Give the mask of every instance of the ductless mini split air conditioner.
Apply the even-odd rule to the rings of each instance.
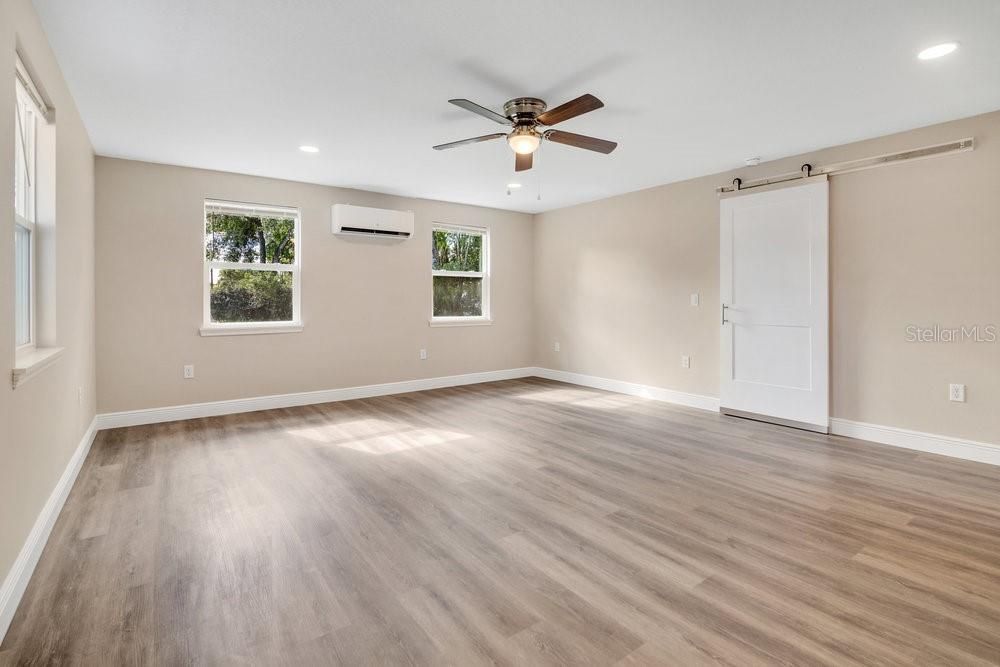
[[[414,215],[412,211],[402,211],[382,209],[344,204],[335,204],[332,208],[332,230],[334,234],[347,235],[376,236],[403,239],[407,239],[413,234],[414,226]]]

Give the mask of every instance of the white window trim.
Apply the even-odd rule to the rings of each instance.
[[[301,211],[296,207],[273,206],[213,199],[206,199],[204,203],[204,213],[201,224],[203,268],[203,316],[202,325],[199,330],[201,336],[213,336],[297,333],[303,330],[301,318]],[[293,217],[294,225],[295,260],[292,264],[229,262],[208,260],[205,256],[204,230],[209,208],[215,208],[224,207],[252,214],[266,214],[270,212]],[[216,323],[211,321],[211,269],[226,269],[292,272],[293,294],[293,317],[292,321]]]
[[[47,122],[51,122],[52,118],[52,111],[48,106],[39,91],[31,77],[19,54],[16,56],[15,71],[15,78],[20,82],[33,105],[35,106],[43,119]]]
[[[37,375],[43,370],[53,364],[65,352],[63,347],[51,347],[37,348],[33,347],[22,351],[17,356],[15,365],[12,371],[12,385],[15,389]]]
[[[474,326],[488,326],[493,324],[493,320],[489,318],[478,316],[460,316],[458,317],[432,317],[429,323],[430,327],[451,327]]]
[[[479,227],[442,223],[434,223],[432,227],[432,243],[434,231],[457,232],[482,236],[481,271],[475,272],[439,270],[431,269],[430,312],[429,325],[433,327],[476,326],[489,325],[493,323],[491,306],[490,239],[490,229],[486,227]],[[470,277],[482,279],[482,316],[434,316],[434,296],[433,285],[434,277]]]
[[[215,323],[210,326],[200,328],[200,335],[208,337],[213,336],[248,335],[291,333],[299,333],[305,329],[301,324],[276,322],[265,322],[257,323],[241,322],[239,323]]]
[[[15,364],[14,373],[23,375],[35,357],[36,350],[46,350],[37,345],[37,229],[36,225],[37,209],[37,154],[38,120],[46,120],[48,110],[42,101],[19,56],[16,60],[15,95],[15,138],[26,167],[26,181],[23,186],[26,192],[25,213],[29,218],[17,212],[17,203],[14,204],[14,225],[29,231],[29,263],[28,342],[15,346]],[[33,115],[30,133],[25,131],[22,104],[30,105]],[[15,169],[21,169],[20,165],[15,164]],[[15,146],[15,156],[19,153]]]
[[[39,263],[38,214],[39,200],[38,183],[39,141],[40,125],[53,123],[52,110],[48,107],[32,80],[19,55],[17,55],[15,73],[15,122],[17,135],[15,139],[20,150],[15,149],[15,163],[18,152],[22,153],[25,169],[24,195],[24,212],[18,213],[18,203],[14,201],[14,229],[23,228],[29,233],[29,263],[28,342],[15,346],[11,379],[12,387],[16,388],[36,376],[56,362],[63,354],[65,348],[40,345],[38,337],[38,291]],[[24,110],[30,111],[32,117],[30,131],[25,132],[24,122],[26,118]],[[21,165],[15,164],[15,169],[20,171]],[[46,158],[55,156],[46,154]]]

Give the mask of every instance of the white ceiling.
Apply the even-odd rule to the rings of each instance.
[[[535,212],[728,169],[755,155],[767,159],[1000,109],[1000,2],[995,0],[841,0],[822,2],[795,0],[547,0],[542,2],[449,0],[130,0],[34,0],[98,154],[201,167]],[[448,98],[465,97],[498,111],[507,98],[530,95],[544,98],[551,107],[586,92],[599,96],[607,107],[566,123],[559,128],[619,141],[619,150],[608,156],[554,144],[544,144],[530,173],[514,176],[512,151],[500,140],[437,153],[431,145],[497,131],[500,126],[448,104]],[[917,50],[944,41],[960,41],[961,49],[940,61],[917,61]],[[297,150],[300,144],[316,144],[322,152],[310,156]],[[505,183],[517,180],[526,186],[507,197]]]

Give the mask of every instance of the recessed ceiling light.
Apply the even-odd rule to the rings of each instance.
[[[949,54],[953,52],[958,48],[958,44],[953,42],[948,42],[946,43],[938,44],[924,49],[918,53],[918,59],[925,60],[935,59]]]
[[[319,153],[319,148],[315,146],[307,145],[302,145],[298,147],[300,151],[308,153]]]
[[[522,187],[523,186],[519,183],[508,183],[507,185],[508,189],[517,189]]]

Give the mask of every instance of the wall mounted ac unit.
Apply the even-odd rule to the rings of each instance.
[[[402,211],[382,209],[342,204],[335,204],[332,208],[332,229],[334,234],[347,235],[377,236],[404,239],[409,238],[414,232],[414,215],[412,211]]]

